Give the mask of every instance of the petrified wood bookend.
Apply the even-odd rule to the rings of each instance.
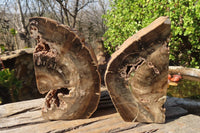
[[[100,78],[97,65],[96,58],[91,49],[89,49],[76,33],[66,26],[59,23],[53,20],[42,17],[35,17],[30,19],[30,33],[33,38],[37,40],[37,45],[33,54],[34,65],[37,85],[39,92],[44,94],[44,93],[48,92],[45,98],[45,102],[44,106],[42,110],[42,114],[45,119],[53,120],[60,119],[71,119],[86,118],[90,117],[97,107],[100,97]]]
[[[165,122],[165,109],[162,107],[166,99],[166,93],[168,85],[167,77],[168,75],[169,51],[167,44],[168,44],[168,37],[170,33],[170,21],[168,17],[160,17],[153,22],[148,26],[139,31],[134,35],[126,40],[122,45],[119,50],[112,54],[111,59],[108,64],[106,72],[105,82],[108,89],[113,102],[117,110],[125,121],[133,121],[146,122],[150,123],[152,122],[161,123]]]

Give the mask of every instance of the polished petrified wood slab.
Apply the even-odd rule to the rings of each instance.
[[[37,45],[33,54],[34,65],[37,85],[38,89],[40,93],[44,93],[49,92],[46,96],[44,106],[42,110],[42,114],[45,119],[55,120],[56,119],[68,119],[87,118],[91,116],[96,109],[99,101],[100,95],[100,78],[96,58],[93,52],[77,34],[72,30],[68,27],[53,20],[47,18],[41,17],[35,17],[30,19],[30,33],[33,38],[37,40]]]
[[[105,82],[108,89],[113,102],[117,110],[125,121],[134,121],[136,120],[142,122],[152,122],[161,123],[165,122],[165,109],[162,107],[166,100],[166,93],[168,85],[167,77],[168,73],[169,55],[168,41],[169,41],[168,37],[170,33],[170,21],[168,17],[160,17],[157,19],[148,26],[139,31],[134,35],[126,40],[120,47],[119,50],[113,53],[108,65],[106,72]]]

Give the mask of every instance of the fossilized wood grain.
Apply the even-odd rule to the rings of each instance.
[[[142,122],[154,122],[161,123],[165,122],[165,109],[162,107],[166,99],[167,84],[167,80],[169,57],[169,50],[167,45],[168,41],[168,37],[170,32],[170,21],[168,17],[160,17],[153,22],[147,27],[137,32],[136,34],[129,38],[121,45],[119,50],[113,53],[107,67],[105,81],[111,97],[114,104],[117,110],[125,121],[132,121],[136,120]]]
[[[46,96],[45,104],[42,111],[43,117],[47,119],[69,119],[86,118],[90,117],[97,107],[99,101],[100,95],[100,78],[97,65],[96,58],[90,47],[85,45],[81,38],[72,30],[68,27],[48,18],[40,17],[35,17],[30,19],[30,32],[32,37],[37,40],[37,45],[33,54],[34,65],[37,85],[38,89],[41,93],[49,92]]]

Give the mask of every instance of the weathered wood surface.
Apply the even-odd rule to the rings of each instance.
[[[102,133],[106,132],[110,133],[119,132],[142,133],[189,133],[197,133],[200,129],[199,124],[200,116],[196,115],[188,114],[187,110],[183,109],[184,108],[179,107],[179,104],[183,103],[183,99],[181,100],[177,98],[168,98],[166,105],[166,109],[167,122],[164,124],[148,124],[136,122],[124,122],[120,116],[112,105],[107,93],[105,92],[102,94],[100,103],[97,110],[91,118],[87,119],[69,120],[65,120],[49,121],[43,119],[41,115],[41,109],[43,102],[44,104],[44,99],[38,99],[20,102],[2,105],[0,107],[0,132],[3,133],[57,133],[70,132],[91,133]],[[198,107],[200,110],[200,102],[197,102]],[[109,106],[105,106],[107,102]]]

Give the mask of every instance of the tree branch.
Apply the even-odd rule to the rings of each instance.
[[[64,6],[61,0],[56,0],[61,6],[63,8],[65,15],[68,13],[69,13],[69,15],[73,17],[74,15],[66,8]]]
[[[50,2],[51,1],[47,0],[48,5],[50,6],[51,10],[54,14],[57,19],[60,20],[60,19],[57,14],[54,8]],[[49,11],[50,11],[50,10],[49,9]]]
[[[92,1],[88,1],[77,10],[78,11],[79,11],[85,7],[90,3],[95,2],[93,0]]]

